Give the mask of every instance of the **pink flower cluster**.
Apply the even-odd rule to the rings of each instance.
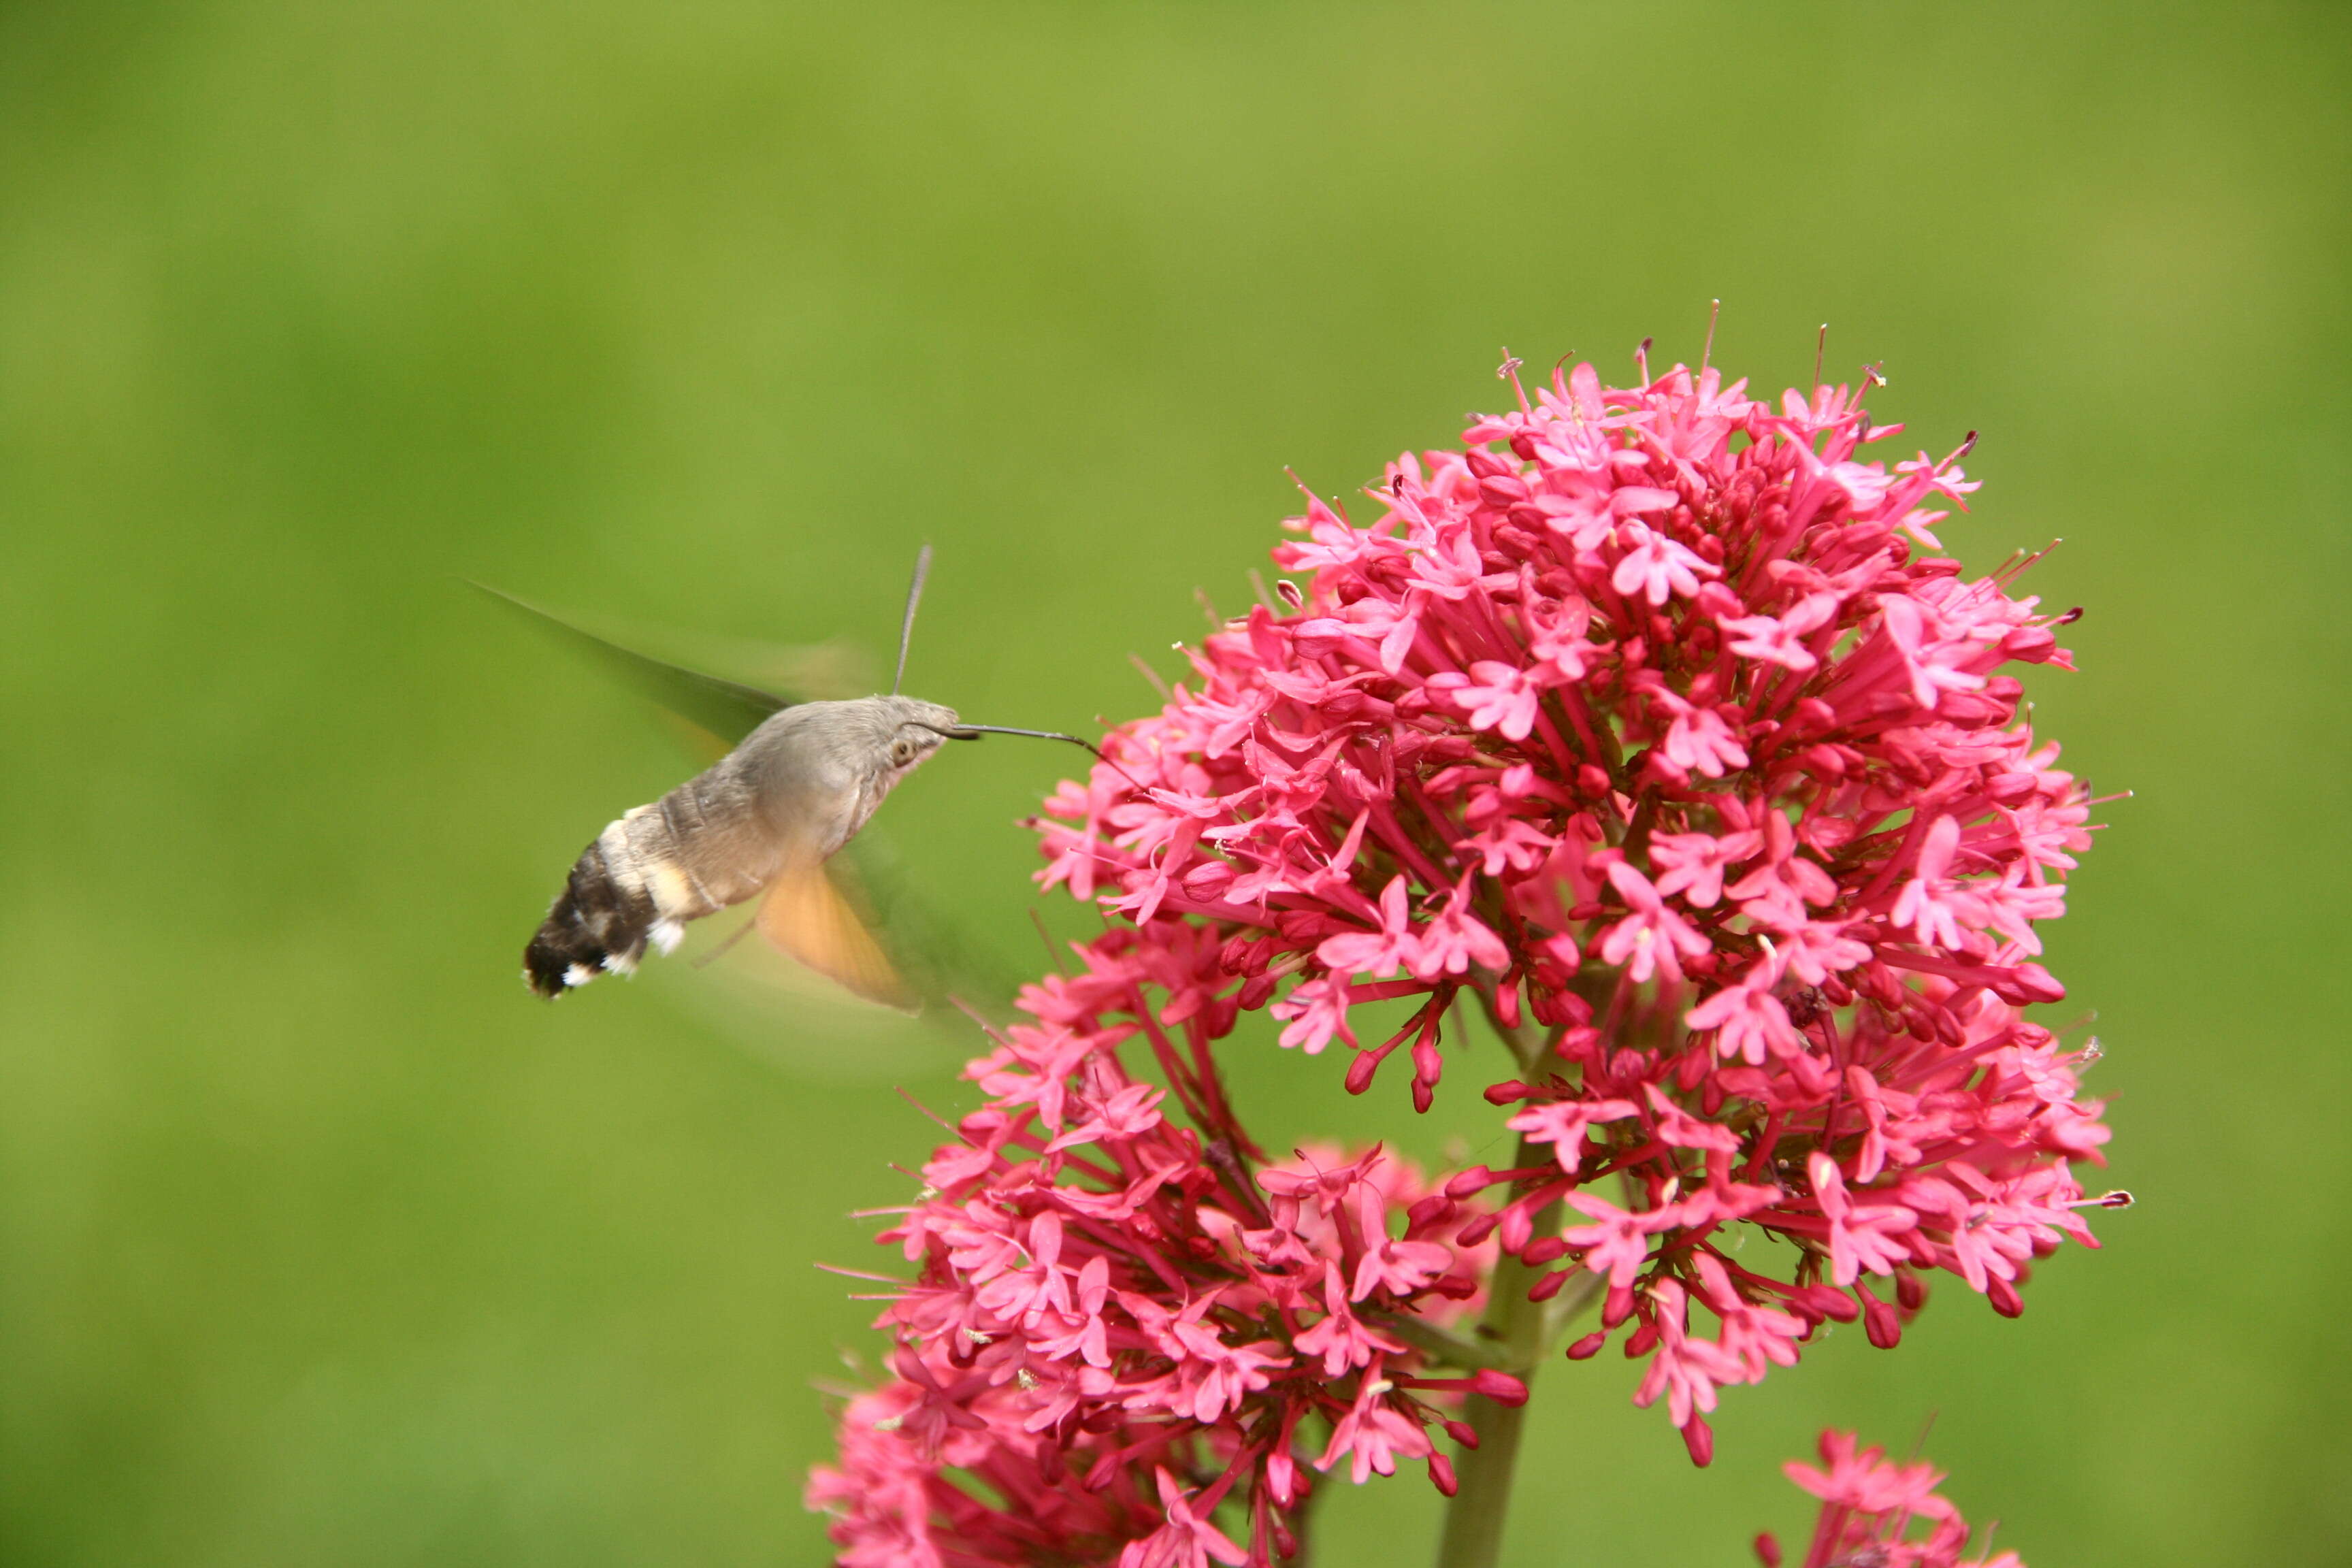
[[[1208,1046],[1234,1017],[1214,939],[1173,921],[1152,941],[1118,928],[1079,951],[1084,972],[1024,988],[1020,1005],[1035,1021],[1013,1026],[969,1071],[991,1099],[924,1167],[925,1192],[884,1237],[919,1269],[882,1316],[897,1337],[890,1384],[853,1400],[843,1419],[842,1463],[814,1477],[810,1501],[838,1512],[833,1533],[847,1567],[1113,1561],[1128,1568],[1206,1563],[1267,1564],[1297,1550],[1289,1520],[1314,1486],[1299,1459],[1325,1471],[1345,1462],[1356,1482],[1419,1459],[1443,1491],[1454,1481],[1430,1428],[1469,1432],[1444,1412],[1465,1391],[1524,1400],[1522,1383],[1490,1370],[1437,1378],[1410,1337],[1476,1310],[1493,1251],[1457,1239],[1475,1211],[1430,1188],[1408,1163],[1371,1152],[1349,1160],[1325,1150],[1260,1168],[1225,1104]],[[1130,1076],[1121,1050],[1140,1041],[1195,1125],[1181,1127],[1162,1111],[1168,1091]],[[982,1481],[1003,1503],[992,1507],[955,1482],[956,1472]],[[1212,1518],[1229,1503],[1240,1542]]]
[[[2108,1137],[2077,1079],[2094,1050],[2068,1048],[2022,1009],[2063,994],[2037,960],[2095,804],[2023,721],[2011,663],[2066,665],[2051,617],[2009,590],[2024,562],[1966,581],[1931,531],[1970,485],[1951,458],[1865,462],[1863,446],[1889,437],[1844,386],[1769,405],[1684,369],[1620,390],[1580,365],[1449,450],[1400,458],[1372,495],[1382,515],[1361,529],[1313,497],[1276,563],[1307,580],[1211,635],[1161,712],[1112,731],[1091,776],[1046,803],[1043,878],[1117,917],[971,1070],[988,1100],[927,1168],[928,1191],[889,1236],[920,1272],[888,1308],[898,1382],[850,1406],[842,1467],[816,1482],[850,1564],[1090,1561],[1267,1563],[1285,1554],[1306,1458],[1362,1477],[1412,1458],[1452,1489],[1431,1434],[1451,1394],[1516,1390],[1508,1376],[1428,1377],[1475,1362],[1437,1330],[1472,1308],[1497,1249],[1536,1272],[1529,1300],[1601,1298],[1601,1326],[1567,1348],[1578,1360],[1622,1338],[1702,1464],[1717,1390],[1789,1364],[1825,1321],[1862,1321],[1873,1343],[1891,1347],[1940,1269],[2014,1316],[2031,1261],[2089,1232],[2074,1168]],[[1347,1050],[1346,1088],[1360,1094],[1401,1049],[1421,1110],[1440,1087],[1460,1002],[1475,1002],[1515,1055],[1516,1071],[1485,1088],[1521,1138],[1510,1168],[1459,1171],[1426,1191],[1393,1161],[1265,1167],[1221,1089],[1213,1048],[1244,1010],[1270,1009],[1287,1047]],[[1359,1007],[1410,1010],[1402,1028],[1360,1039]],[[983,1506],[945,1476],[979,1474],[1007,1506]],[[1140,1050],[1162,1089],[1121,1057]]]
[[[1973,1532],[1954,1505],[1936,1492],[1945,1475],[1925,1462],[1891,1462],[1879,1447],[1857,1450],[1854,1434],[1825,1431],[1819,1441],[1822,1469],[1792,1461],[1783,1468],[1800,1487],[1822,1500],[1822,1508],[1801,1568],[2025,1568],[2014,1552],[1962,1560]],[[1781,1568],[1785,1558],[1779,1542],[1768,1531],[1756,1538],[1755,1550],[1764,1568]]]

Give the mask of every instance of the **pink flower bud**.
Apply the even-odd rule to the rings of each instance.
[[[1714,1439],[1711,1427],[1703,1416],[1693,1415],[1681,1430],[1693,1464],[1703,1468],[1711,1463],[1714,1448]]]
[[[1266,1463],[1266,1477],[1269,1491],[1277,1504],[1285,1508],[1292,1507],[1296,1500],[1295,1484],[1297,1477],[1296,1467],[1289,1454],[1278,1451],[1269,1455]]]
[[[1449,1178],[1444,1190],[1446,1196],[1459,1200],[1468,1198],[1494,1184],[1499,1180],[1486,1165],[1481,1164],[1466,1168]]]
[[[1604,1328],[1612,1330],[1623,1322],[1632,1313],[1633,1306],[1633,1295],[1630,1287],[1612,1287],[1604,1299],[1601,1321]]]
[[[1431,1194],[1417,1201],[1405,1211],[1409,1230],[1419,1231],[1441,1224],[1456,1212],[1457,1206],[1451,1197],[1443,1193]]]
[[[1865,1291],[1863,1310],[1866,1337],[1872,1345],[1882,1350],[1895,1348],[1900,1343],[1902,1330],[1899,1317],[1895,1310]]]
[[[1861,1308],[1848,1293],[1825,1284],[1802,1288],[1791,1298],[1791,1307],[1799,1310],[1810,1310],[1842,1323],[1853,1323],[1861,1314]]]
[[[1526,1384],[1517,1377],[1492,1369],[1482,1369],[1470,1380],[1473,1390],[1502,1405],[1515,1406],[1525,1404],[1528,1396]]]

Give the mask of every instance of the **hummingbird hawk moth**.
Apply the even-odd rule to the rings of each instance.
[[[853,700],[792,702],[772,693],[667,663],[611,643],[497,589],[483,590],[547,624],[730,750],[708,770],[610,823],[583,852],[524,953],[524,978],[534,994],[553,999],[606,973],[632,973],[649,948],[667,953],[688,922],[757,898],[756,928],[779,950],[865,1000],[911,1010],[917,999],[826,865],[865,826],[892,788],[948,742],[1001,733],[1066,742],[1097,752],[1081,737],[1057,732],[963,723],[955,710],[900,694],[914,619],[930,561],[929,545],[919,553],[907,600],[892,692]]]

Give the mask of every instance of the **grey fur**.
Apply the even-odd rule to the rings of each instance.
[[[721,761],[650,805],[639,806],[609,825],[576,862],[566,887],[526,951],[525,976],[537,993],[552,997],[604,971],[631,971],[650,943],[664,952],[675,945],[686,922],[752,898],[794,861],[829,858],[862,828],[892,787],[949,739],[964,736],[954,710],[896,695],[799,704],[769,716]]]

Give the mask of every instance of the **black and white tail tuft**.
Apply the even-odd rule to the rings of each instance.
[[[628,973],[635,969],[650,941],[667,947],[666,936],[675,941],[675,929],[661,921],[654,901],[642,887],[628,888],[612,875],[600,843],[591,845],[572,868],[566,887],[526,949],[524,975],[534,993],[551,999],[588,983],[601,973]]]

